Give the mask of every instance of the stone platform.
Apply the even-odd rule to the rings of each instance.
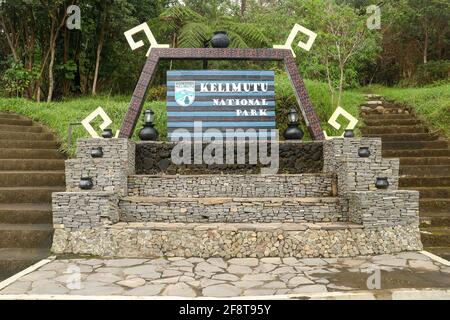
[[[233,259],[211,258],[185,258],[175,257],[152,259],[91,259],[87,258],[67,259],[61,258],[42,265],[38,268],[0,285],[0,300],[9,299],[111,299],[228,298],[252,299],[258,297],[268,299],[450,299],[450,263],[423,252],[409,252],[390,255],[366,256],[355,258],[327,258],[305,259],[272,257],[259,259],[255,258]]]
[[[397,253],[402,251],[421,250],[418,213],[419,192],[398,190],[399,159],[383,159],[381,139],[337,139],[320,143],[282,143],[284,150],[320,150],[322,171],[313,173],[284,173],[263,175],[221,172],[222,168],[211,166],[201,174],[192,175],[192,170],[182,171],[175,175],[161,173],[149,175],[136,175],[136,169],[142,159],[136,157],[136,144],[126,139],[89,139],[78,141],[77,157],[66,162],[66,192],[53,194],[53,220],[55,231],[52,251],[58,254],[85,254],[106,257],[211,257],[234,258],[292,257],[303,258],[354,257],[360,255]],[[85,191],[79,189],[80,178],[89,175],[93,181],[93,190]],[[161,152],[171,150],[174,144],[148,142],[147,146]],[[379,177],[388,177],[390,185],[387,190],[378,190],[374,184]],[[104,157],[97,159],[90,158],[90,149],[103,147]],[[370,149],[370,157],[361,157],[358,150],[364,147]],[[161,154],[149,155],[151,161],[159,159]],[[294,152],[289,154],[299,161],[301,157]],[[139,143],[141,150],[145,144]]]

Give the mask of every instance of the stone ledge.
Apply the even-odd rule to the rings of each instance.
[[[300,258],[327,257],[333,258],[342,257],[352,257],[362,255],[385,254],[413,250],[422,250],[419,231],[418,227],[405,226],[387,227],[374,229],[365,229],[360,226],[344,225],[342,229],[333,229],[333,225],[328,225],[329,229],[316,229],[296,230],[308,227],[304,225],[293,226],[293,230],[283,230],[274,225],[266,229],[233,229],[233,225],[214,224],[183,229],[181,224],[167,224],[163,225],[149,224],[134,224],[118,223],[112,226],[105,226],[92,229],[69,230],[56,228],[52,250],[55,254],[81,254],[96,255],[102,257],[159,257],[163,256],[172,257],[221,257],[225,258],[244,257],[296,257]]]
[[[173,223],[145,222],[121,222],[108,226],[105,228],[118,229],[154,230],[192,230],[196,231],[198,230],[239,231],[273,231],[277,230],[288,231],[305,231],[309,229],[316,230],[335,230],[358,229],[363,229],[362,225],[347,223],[260,223],[256,224],[248,223],[213,223],[209,224],[203,223]]]
[[[204,205],[215,205],[227,203],[231,202],[254,203],[323,203],[334,203],[339,201],[339,199],[335,197],[320,197],[315,198],[311,197],[295,198],[296,197],[282,198],[261,197],[255,198],[221,197],[196,198],[186,197],[137,197],[125,197],[121,198],[121,202],[122,201],[134,202],[143,204],[148,203],[162,203],[185,202],[191,202],[198,203]]]

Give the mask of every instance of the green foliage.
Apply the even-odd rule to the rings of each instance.
[[[35,69],[30,71],[25,68],[21,62],[17,62],[10,61],[9,67],[5,70],[1,79],[5,90],[7,92],[11,95],[12,94],[16,95],[16,97],[22,96],[27,87],[30,85],[31,81],[37,77],[37,70]]]
[[[446,80],[450,80],[450,60],[441,60],[437,61],[431,61],[425,64],[419,66],[414,78],[417,85],[425,85],[430,84],[437,81]]]
[[[311,80],[305,80],[306,87],[314,108],[318,116],[321,121],[322,129],[326,131],[329,136],[336,136],[342,134],[348,123],[349,122],[345,120],[341,122],[342,126],[340,130],[336,130],[327,123],[327,122],[336,109],[332,107],[331,100],[332,98],[327,85],[322,82]],[[287,114],[292,107],[296,108],[300,116],[301,114],[293,90],[291,83],[287,76],[283,74],[277,74],[275,87],[276,93],[276,103],[277,125],[280,132],[283,132],[287,124]],[[342,107],[358,119],[359,116],[359,107],[364,101],[364,97],[360,92],[351,90],[343,91],[342,100]],[[306,135],[305,139],[311,139],[304,125],[302,125]],[[356,132],[357,136],[359,133],[359,122]]]

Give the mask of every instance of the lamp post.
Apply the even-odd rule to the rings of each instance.
[[[304,137],[304,133],[299,127],[299,117],[297,112],[293,107],[288,114],[288,121],[289,119],[288,127],[285,131],[283,135],[286,140],[300,140]]]
[[[142,141],[156,141],[158,138],[158,132],[154,127],[154,123],[153,125],[154,119],[154,113],[151,109],[147,109],[144,113],[144,126],[139,133],[139,136]]]

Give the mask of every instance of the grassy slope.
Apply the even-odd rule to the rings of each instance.
[[[406,104],[414,108],[427,121],[429,125],[438,130],[441,130],[444,135],[450,138],[450,84],[444,84],[440,85],[420,88],[388,88],[377,86],[373,86],[365,89],[381,95],[387,99],[393,101]]]
[[[34,119],[50,127],[59,137],[63,149],[73,155],[75,150],[73,145],[69,150],[67,143],[68,137],[67,131],[70,123],[79,122],[101,105],[114,123],[110,126],[114,132],[119,129],[128,105],[129,97],[121,96],[114,97],[86,97],[59,102],[49,103],[37,103],[23,99],[0,99],[0,110],[16,112]],[[322,122],[323,128],[326,128],[329,134],[335,134],[335,130],[329,130],[330,126],[326,122],[334,111],[330,104],[330,96],[326,84],[315,81],[306,81],[307,88],[314,106]],[[277,111],[281,114],[295,104],[295,100],[290,83],[286,77],[277,75],[277,86],[276,90],[277,100]],[[165,102],[147,102],[143,108],[150,108],[156,113],[156,127],[160,133],[161,138],[165,139],[167,130],[166,121]],[[345,92],[343,98],[343,106],[354,115],[358,115],[358,107],[363,100],[362,94],[357,92]],[[82,137],[88,137],[87,133],[82,126],[75,126],[73,133],[73,141]],[[285,118],[281,117],[278,120],[280,131],[284,128]],[[94,129],[102,122],[99,120],[94,122]],[[143,120],[142,116],[136,128],[139,129]],[[137,139],[136,135],[138,130],[136,130],[134,139]]]

